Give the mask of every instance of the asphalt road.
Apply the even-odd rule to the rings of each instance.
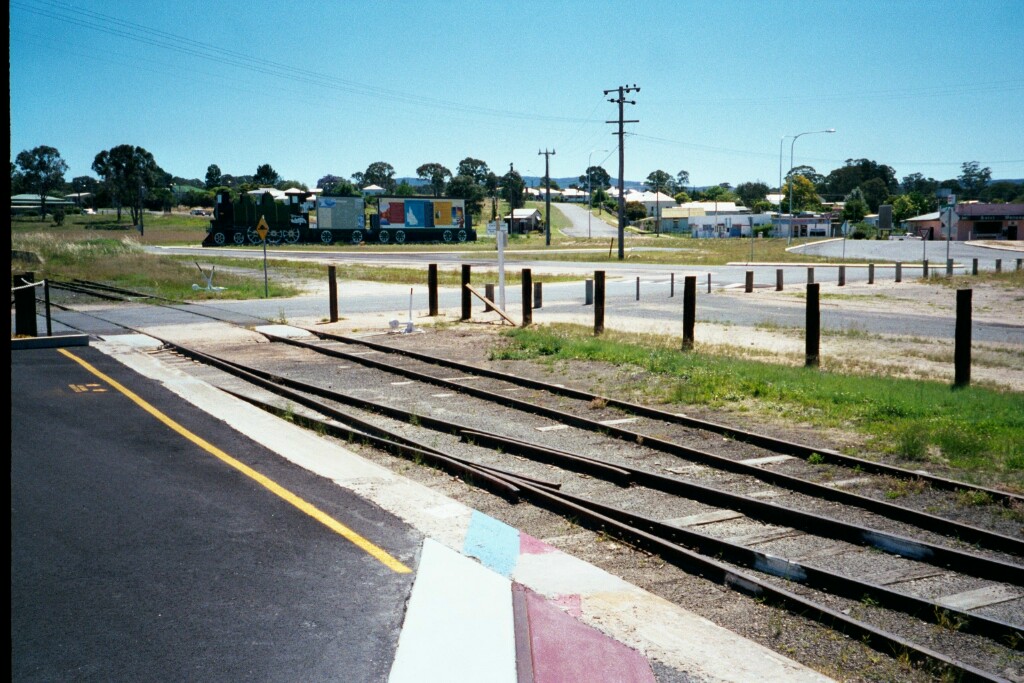
[[[103,375],[97,374],[56,349],[18,350],[11,353],[11,672],[14,681],[105,680],[309,681],[316,680],[384,680],[393,658],[413,574],[392,571],[323,524],[170,425],[176,424],[383,547],[412,568],[421,537],[381,510],[328,481],[288,462],[156,384],[146,380],[90,346],[67,350]],[[150,413],[116,383],[159,412]]]

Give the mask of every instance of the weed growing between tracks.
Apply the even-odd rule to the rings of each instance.
[[[764,419],[851,431],[861,436],[867,448],[912,466],[925,462],[965,480],[1000,485],[1012,491],[1024,491],[1024,394],[976,387],[955,390],[942,382],[829,372],[707,353],[681,353],[676,339],[665,336],[608,332],[598,339],[584,326],[552,325],[539,329],[518,329],[505,332],[506,344],[491,353],[494,360],[589,361],[639,369],[630,382],[631,400],[652,403],[674,403],[752,414]],[[621,395],[624,387],[609,387]]]

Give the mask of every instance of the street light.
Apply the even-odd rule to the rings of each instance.
[[[606,149],[599,150],[592,150],[588,155],[587,175],[588,187],[588,196],[587,200],[588,204],[588,240],[591,236],[592,199],[592,183],[591,162],[592,154],[596,152],[610,152]]]
[[[793,200],[793,192],[792,179],[791,175],[794,167],[793,154],[796,140],[803,135],[821,133],[835,133],[837,129],[831,128],[818,131],[809,131],[797,134],[792,136],[791,151],[790,180],[789,206],[790,222],[789,238],[791,241],[792,235]]]

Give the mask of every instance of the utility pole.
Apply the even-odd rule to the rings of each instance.
[[[619,153],[618,188],[619,192],[618,201],[618,260],[624,260],[624,239],[625,217],[624,186],[624,124],[638,122],[638,120],[624,120],[624,103],[635,105],[636,101],[625,99],[625,94],[632,92],[639,92],[640,88],[634,84],[630,86],[620,86],[615,89],[605,90],[604,95],[617,92],[617,97],[607,100],[618,105],[618,121],[606,121],[606,123],[618,123],[618,129],[617,133],[619,140],[618,147]]]
[[[537,155],[544,155],[545,157],[546,202],[545,232],[546,240],[546,246],[550,246],[551,240],[550,217],[550,187],[551,181],[549,169],[549,157],[555,154],[555,150],[546,151],[546,148],[543,152],[539,151]]]

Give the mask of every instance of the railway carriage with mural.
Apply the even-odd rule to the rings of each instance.
[[[432,242],[455,243],[477,240],[477,235],[462,199],[419,197],[379,197],[377,212],[368,214],[363,197],[313,197],[312,193],[296,190],[281,192],[267,190],[253,194],[244,194],[233,200],[228,192],[218,192],[214,212],[203,246],[243,246],[263,243],[257,228],[261,220],[267,224],[266,243],[271,244],[357,244],[364,243],[395,244]]]

